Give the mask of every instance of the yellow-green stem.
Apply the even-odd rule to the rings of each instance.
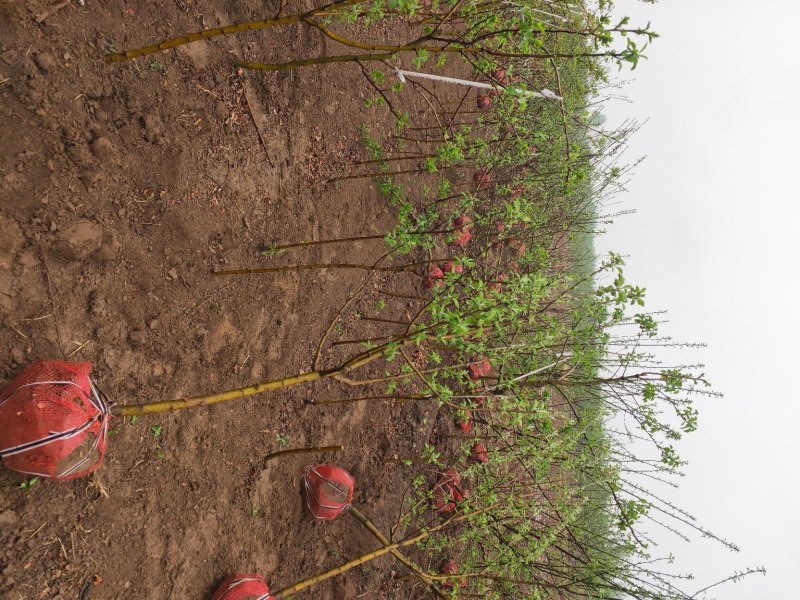
[[[297,23],[325,11],[342,8],[356,3],[360,0],[341,0],[331,4],[299,14],[270,19],[257,20],[208,29],[168,39],[158,43],[131,50],[113,53],[106,56],[106,61],[111,63],[122,62],[174,48],[194,42],[228,34],[232,34]]]
[[[415,536],[400,542],[394,543],[377,550],[367,553],[340,566],[317,575],[305,579],[279,590],[273,594],[276,599],[284,598],[335,576],[346,572],[355,567],[385,555],[395,550],[412,545],[455,522],[466,520],[491,509],[491,506],[486,508],[455,516],[437,526],[422,531]]]
[[[339,367],[333,369],[312,371],[284,378],[214,394],[167,401],[133,405],[119,405],[111,407],[112,415],[121,417],[134,416],[167,412],[208,405],[246,397],[300,384],[314,381],[329,377],[338,378],[349,372],[359,368],[382,356],[389,343],[387,343],[354,356]],[[413,338],[400,338],[394,342],[404,346],[415,342]]]
[[[447,597],[438,589],[429,575],[413,562],[398,550],[392,550],[391,554],[410,569],[414,574],[417,577],[431,589],[438,597],[446,599]],[[354,506],[350,506],[350,513],[366,527],[370,532],[384,547],[389,546],[391,542],[358,510]]]
[[[324,376],[321,371],[314,371],[285,378],[214,394],[167,401],[133,405],[118,405],[111,408],[112,415],[120,417],[151,414],[173,411],[214,404],[231,400],[250,396],[282,388],[318,380]]]

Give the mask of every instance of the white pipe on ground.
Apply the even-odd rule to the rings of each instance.
[[[395,68],[395,72],[402,84],[406,82],[406,77],[413,77],[472,87],[481,89],[498,90],[503,90],[503,87],[487,83],[471,81],[443,76],[424,73],[407,71]],[[544,89],[539,92],[514,88],[517,93],[533,97],[537,97],[556,100],[562,100],[562,98],[550,90]]]

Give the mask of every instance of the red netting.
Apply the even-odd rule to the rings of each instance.
[[[472,447],[469,459],[470,462],[478,464],[486,464],[489,462],[488,449],[483,443],[479,442],[475,442]]]
[[[451,559],[447,559],[440,568],[440,574],[450,576],[458,575],[459,567],[455,561]],[[454,581],[447,579],[442,582],[440,586],[443,592],[451,592],[454,588]]]
[[[212,596],[210,600],[269,600],[273,598],[269,591],[268,586],[260,575],[254,574],[235,574],[222,582],[222,583]]]
[[[472,431],[473,424],[471,419],[468,417],[464,418],[462,417],[456,416],[456,423],[459,428],[463,433],[468,434]]]
[[[353,476],[340,467],[324,464],[313,466],[307,466],[302,479],[303,508],[314,518],[320,520],[333,520],[350,507],[352,501],[355,483]]]
[[[106,437],[110,415],[106,401],[89,378],[92,366],[90,362],[74,363],[49,360],[30,364],[0,391],[0,454],[6,467],[22,473],[61,480],[67,480],[91,474],[101,463],[106,449]]]
[[[440,513],[445,513],[454,510],[458,504],[464,500],[465,495],[461,487],[461,482],[460,475],[452,468],[448,468],[445,472],[440,473],[436,483],[433,489],[433,504],[435,512]]]
[[[487,358],[484,358],[479,361],[469,364],[468,369],[470,379],[474,381],[492,374],[492,366]]]

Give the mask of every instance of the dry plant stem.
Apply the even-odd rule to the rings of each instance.
[[[363,401],[374,400],[406,401],[427,400],[431,399],[431,396],[420,395],[398,396],[384,396],[369,396],[353,398],[347,398],[335,400],[316,401],[312,404],[339,404]]]
[[[273,252],[294,248],[341,243],[347,243],[374,240],[384,240],[389,232],[386,234],[379,234],[364,236],[358,236],[343,238],[294,242],[270,246],[266,249]],[[451,229],[435,230],[427,231],[411,232],[411,235],[423,235],[446,234],[456,231],[456,227]]]
[[[36,22],[40,24],[44,22],[47,18],[56,12],[70,5],[71,0],[63,0],[57,4],[50,7],[41,13],[36,16]]]
[[[375,54],[349,55],[339,55],[285,62],[286,63],[265,63],[237,60],[234,64],[239,67],[251,70],[274,71],[284,71],[306,66],[310,66],[324,64],[345,62],[378,61],[386,60],[392,58],[393,53],[379,53]]]
[[[369,342],[376,342],[393,338],[395,336],[388,335],[383,336],[378,336],[370,338],[357,339],[345,340],[340,340],[332,342],[331,346],[351,345],[368,343]]]
[[[282,456],[299,454],[321,452],[334,452],[343,451],[344,447],[340,445],[336,446],[328,446],[304,448],[300,448],[281,450],[267,455],[264,460],[265,463],[270,460],[277,457]]]
[[[403,541],[394,543],[363,555],[340,566],[320,574],[308,578],[279,590],[273,594],[276,599],[284,598],[335,576],[346,572],[353,568],[399,549],[412,545],[445,528],[451,524],[470,519],[478,515],[491,510],[491,506],[479,510],[455,515],[439,525],[424,530],[412,537]]]
[[[379,172],[341,176],[329,179],[327,183],[330,183],[347,180],[368,178],[396,176],[400,175],[418,173],[428,173],[423,167],[396,171]]]
[[[421,160],[431,158],[436,158],[437,154],[414,154],[416,155],[387,157],[379,159],[372,159],[352,162],[355,165],[364,165],[380,163],[384,163],[408,160]]]
[[[409,365],[420,380],[429,390],[440,402],[444,402],[440,395],[435,388],[433,388],[426,378],[422,374],[417,366],[411,359],[402,347],[400,351],[407,364]]]
[[[272,273],[311,270],[336,269],[349,269],[373,271],[402,272],[414,272],[409,270],[412,267],[380,267],[373,265],[345,263],[329,263],[327,264],[316,264],[294,265],[279,267],[271,267],[248,269],[240,269],[211,272],[212,276],[224,276],[250,274]]]
[[[384,464],[400,464],[408,462],[417,463],[422,463],[427,462],[427,458],[423,456],[419,456],[415,457],[411,457],[385,458],[380,461]],[[459,460],[464,457],[453,455],[439,457],[444,461],[450,463]]]
[[[413,295],[403,294],[392,292],[385,290],[379,290],[379,293],[392,297],[409,299],[416,300],[428,300],[428,297]]]
[[[376,85],[367,69],[363,63],[359,61],[356,61],[366,82],[376,91],[386,104],[387,107],[394,117],[396,119],[401,119],[402,115],[396,110],[391,100],[381,88],[380,86]]]
[[[435,595],[446,600],[447,597],[436,587],[431,578],[418,566],[398,550],[392,550],[391,554],[410,569],[414,575],[430,588]],[[392,544],[360,511],[351,505],[350,513],[366,527],[378,541],[386,547]]]
[[[319,341],[317,347],[312,365],[314,369],[317,369],[323,348],[334,327],[344,312],[360,295],[377,271],[372,271],[367,274],[358,290],[344,303],[340,307],[336,314],[329,324]],[[379,257],[373,265],[378,266],[391,257],[392,253],[391,250]]]
[[[249,269],[239,269],[219,271],[212,271],[211,276],[222,276],[271,273],[288,272],[310,270],[339,269],[347,269],[390,272],[395,273],[412,273],[424,277],[425,275],[416,272],[414,268],[445,261],[455,260],[458,257],[440,257],[440,258],[423,261],[417,261],[394,267],[383,267],[374,265],[350,263],[322,263],[255,268]]]
[[[243,87],[244,95],[247,107],[260,141],[263,150],[268,163],[269,163],[270,167],[274,168],[273,160],[270,157],[268,147],[265,141],[263,132],[255,113],[254,113],[250,99],[250,93],[247,92],[250,87],[249,82],[245,82]]]
[[[383,240],[386,235],[376,234],[378,235],[359,236],[344,238],[321,240],[297,242],[271,246],[269,248],[270,251],[278,251],[292,248],[322,245],[330,244],[355,242],[369,240]]]
[[[427,137],[424,139],[403,135],[393,134],[392,136],[394,139],[406,141],[415,143],[420,144],[426,144],[433,143],[440,144],[445,142],[451,139],[445,136],[439,138]]]
[[[258,30],[271,27],[293,24],[312,17],[322,12],[339,9],[357,3],[359,0],[342,0],[304,13],[271,19],[258,20],[208,29],[165,40],[156,44],[146,46],[136,49],[111,54],[106,56],[107,62],[122,62],[174,48],[197,41],[208,39],[222,35]]]
[[[408,321],[403,321],[394,319],[390,319],[378,317],[373,317],[365,316],[360,318],[360,320],[366,321],[388,323],[401,325],[406,326],[410,325]]]
[[[435,373],[450,369],[454,369],[454,365],[445,366],[421,371],[412,366],[414,373],[403,373],[362,380],[356,380],[350,379],[337,375],[333,375],[334,378],[353,387],[369,385],[378,383],[382,383],[395,380],[401,380],[414,377],[416,375],[424,380],[423,374]],[[466,365],[462,365],[466,369]],[[460,365],[455,365],[456,368]]]

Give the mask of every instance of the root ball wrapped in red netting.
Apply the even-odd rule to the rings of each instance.
[[[303,507],[312,517],[318,520],[333,520],[350,507],[352,503],[355,481],[354,477],[340,467],[324,464],[313,466],[307,466],[301,481],[301,493],[303,497]]]
[[[488,464],[489,460],[488,451],[487,447],[481,442],[476,442],[471,446],[471,451],[469,457],[469,462],[476,464]]]
[[[106,439],[110,415],[107,401],[89,377],[93,365],[88,362],[75,363],[48,360],[34,363],[28,366],[0,391],[0,456],[7,468],[26,474],[62,480],[69,480],[90,474],[101,465],[106,449]]]
[[[446,513],[456,509],[458,503],[464,501],[465,495],[461,487],[461,480],[460,476],[456,470],[452,468],[448,468],[442,474],[441,472],[433,489],[433,506],[436,513]]]
[[[429,265],[428,274],[423,281],[423,285],[424,289],[429,290],[434,289],[432,288],[442,286],[444,283],[443,279],[444,275],[442,269],[435,265]]]
[[[212,596],[210,600],[269,600],[274,598],[270,593],[267,585],[262,577],[256,574],[235,574],[222,582],[222,583]]]

